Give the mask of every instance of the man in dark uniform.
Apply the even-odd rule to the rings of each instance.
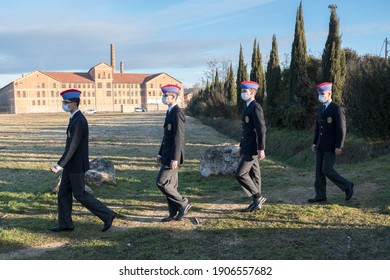
[[[328,82],[324,82],[315,87],[318,94],[318,98],[322,105],[317,111],[317,117],[316,126],[312,148],[312,151],[316,153],[316,169],[315,190],[316,194],[314,198],[308,200],[309,203],[321,202],[327,200],[326,193],[326,177],[339,187],[343,192],[344,190],[346,200],[348,200],[352,197],[353,193],[354,184],[340,175],[334,168],[336,157],[342,153],[346,132],[346,122],[344,113],[341,107],[340,107],[332,101],[332,83]]]
[[[236,171],[236,178],[241,185],[253,198],[253,202],[246,208],[241,211],[245,212],[251,212],[259,209],[266,200],[266,198],[261,195],[261,176],[259,164],[259,159],[262,160],[265,158],[265,148],[266,130],[263,110],[260,104],[256,102],[255,97],[259,84],[252,81],[245,81],[241,83],[241,97],[246,103],[245,107],[242,114],[242,135],[240,143],[240,147],[238,153],[242,158]]]
[[[63,110],[72,113],[66,133],[67,135],[65,150],[58,163],[51,168],[52,172],[56,173],[63,168],[61,183],[58,194],[58,212],[59,226],[50,229],[55,232],[66,231],[73,231],[74,227],[71,215],[72,213],[72,192],[76,200],[101,219],[104,223],[102,230],[104,232],[110,228],[115,217],[115,212],[106,207],[103,203],[98,200],[92,195],[85,191],[85,173],[89,168],[88,140],[89,134],[88,123],[84,115],[80,112],[78,108],[80,101],[80,91],[75,89],[70,89],[60,93],[63,99],[62,106]]]
[[[168,109],[164,124],[164,135],[157,158],[157,163],[162,164],[156,182],[158,187],[166,197],[167,199],[169,215],[161,220],[163,222],[169,222],[175,220],[181,220],[192,206],[189,202],[187,198],[183,197],[178,191],[178,166],[184,162],[185,115],[182,109],[177,104],[177,99],[180,92],[181,88],[175,85],[169,84],[161,88],[163,93],[162,102],[168,106]]]

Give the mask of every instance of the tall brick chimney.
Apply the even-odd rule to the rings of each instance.
[[[116,65],[115,50],[115,44],[111,44],[111,65],[113,69],[113,73],[117,72],[116,71]]]
[[[120,73],[123,74],[124,72],[124,65],[122,61],[120,63]]]

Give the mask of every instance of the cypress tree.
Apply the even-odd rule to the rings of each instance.
[[[204,101],[207,101],[210,97],[210,86],[211,88],[209,80],[207,79],[204,91],[203,90],[203,95]]]
[[[237,103],[237,109],[238,117],[240,117],[245,103],[241,98],[241,96],[240,91],[241,93],[240,86],[241,82],[248,80],[248,76],[247,67],[244,61],[244,58],[241,45],[240,43],[239,63],[237,73],[236,83],[237,93],[237,99],[236,97]]]
[[[264,101],[266,92],[266,84],[265,75],[263,67],[262,56],[260,50],[259,43],[257,46],[257,50],[259,59],[258,76],[258,80],[259,86],[258,93],[259,98],[258,101],[262,103]]]
[[[294,39],[292,47],[291,58],[289,73],[288,102],[286,105],[286,110],[284,116],[284,126],[301,129],[311,125],[311,115],[313,110],[314,94],[310,90],[311,84],[307,74],[307,56],[304,23],[302,12],[302,0],[297,12],[296,19]]]
[[[289,102],[296,101],[300,102],[300,98],[298,98],[308,94],[309,87],[308,89],[307,62],[306,39],[305,40],[304,22],[302,12],[302,0],[297,12],[296,19],[294,39],[292,47],[291,60],[290,65],[289,88]]]
[[[251,65],[250,80],[258,82],[258,67],[259,59],[257,49],[256,39],[255,38],[253,48]]]
[[[339,104],[343,104],[343,87],[345,82],[346,74],[346,63],[345,54],[341,47],[341,38],[339,32],[339,20],[336,11],[337,5],[329,5],[331,12],[329,26],[329,31],[327,39],[323,53],[322,58],[323,80],[328,81],[333,83],[332,92],[332,99]]]
[[[215,104],[218,105],[224,101],[223,99],[224,99],[222,92],[222,84],[220,81],[218,68],[216,68],[215,73],[214,80],[212,86],[213,88],[212,93]]]
[[[280,124],[280,111],[281,111],[280,107],[284,102],[281,90],[281,70],[279,60],[277,38],[276,40],[276,35],[273,35],[272,42],[272,48],[270,54],[270,58],[267,65],[266,79],[267,91],[267,95],[266,104],[267,114],[269,121],[272,125],[279,126]]]
[[[256,100],[261,103],[264,101],[265,93],[265,76],[262,64],[262,58],[259,45],[260,44],[256,44],[256,40],[255,38],[254,42],[251,67],[250,80],[259,83],[259,86],[256,97]]]
[[[227,102],[232,105],[236,105],[237,101],[237,96],[236,85],[234,77],[234,72],[233,68],[232,63],[230,63],[230,67],[228,68],[227,77],[224,86],[224,90],[225,88]]]

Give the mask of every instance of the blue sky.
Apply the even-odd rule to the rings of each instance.
[[[70,0],[10,1],[0,0],[0,88],[22,75],[36,70],[49,71],[73,71],[86,72],[93,66],[101,62],[110,62],[110,44],[115,43],[117,67],[122,60],[126,73],[152,73],[166,72],[181,80],[187,88],[200,81],[207,67],[207,62],[212,60],[233,62],[233,66],[237,66],[240,43],[242,45],[246,64],[250,64],[254,38],[258,40],[264,64],[268,62],[273,33],[277,36],[280,60],[284,61],[290,54],[294,33],[295,17],[300,0],[136,0]],[[308,53],[320,57],[327,37],[330,13],[329,4],[338,4],[337,13],[340,19],[340,31],[342,35],[342,46],[356,50],[360,55],[371,54],[384,56],[383,44],[386,37],[390,38],[390,0],[385,0],[303,0],[303,12]]]

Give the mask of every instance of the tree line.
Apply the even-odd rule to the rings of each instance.
[[[389,61],[384,58],[370,55],[360,56],[353,50],[341,47],[341,37],[339,31],[339,21],[336,10],[337,5],[329,5],[330,11],[329,32],[321,58],[317,58],[307,54],[303,15],[301,2],[297,10],[294,37],[292,45],[290,64],[282,69],[278,52],[277,36],[273,34],[272,47],[266,69],[263,69],[263,62],[259,44],[254,40],[251,64],[251,69],[248,76],[248,66],[245,62],[241,45],[240,45],[238,65],[236,70],[225,62],[221,71],[217,61],[209,62],[209,72],[204,87],[194,94],[187,109],[188,113],[196,117],[203,117],[233,119],[240,119],[244,103],[240,96],[240,82],[247,80],[257,81],[260,85],[256,99],[264,108],[267,126],[279,128],[301,129],[313,129],[315,122],[315,111],[319,105],[315,91],[315,86],[324,81],[333,82],[332,99],[346,109],[348,130],[369,140],[377,139],[390,140],[390,70]]]

